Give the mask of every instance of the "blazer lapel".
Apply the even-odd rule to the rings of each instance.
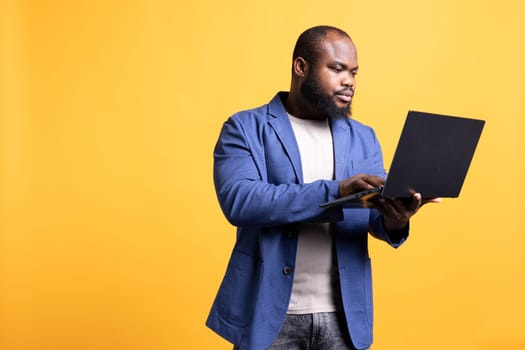
[[[331,118],[331,124],[334,149],[334,174],[336,180],[344,178],[344,171],[346,163],[347,157],[349,137],[349,126],[345,119],[339,118]]]
[[[269,122],[271,126],[275,131],[293,167],[298,183],[303,183],[303,178],[300,154],[293,129],[290,121],[282,103],[281,96],[284,98],[283,93],[279,93],[269,104],[269,110],[270,118]]]

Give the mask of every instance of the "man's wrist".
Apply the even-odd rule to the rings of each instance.
[[[383,225],[386,231],[389,235],[390,236],[405,235],[408,225],[409,221],[397,223],[393,223],[383,217]]]

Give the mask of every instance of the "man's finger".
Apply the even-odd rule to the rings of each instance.
[[[421,205],[423,205],[429,203],[441,203],[441,198],[437,197],[438,198],[430,198],[422,199],[422,201]]]
[[[362,180],[373,187],[379,187],[383,186],[384,182],[384,181],[381,177],[370,175],[366,176],[362,179]]]
[[[416,210],[421,206],[422,202],[422,197],[420,193],[415,193],[413,196],[413,203],[415,207],[412,208],[415,210]]]

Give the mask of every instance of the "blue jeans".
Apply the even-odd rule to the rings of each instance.
[[[345,317],[343,313],[332,313],[321,313],[294,315],[291,314],[287,315],[283,324],[277,337],[268,350],[356,350],[351,341],[350,335],[347,329]],[[234,350],[243,350],[238,347],[234,347]]]

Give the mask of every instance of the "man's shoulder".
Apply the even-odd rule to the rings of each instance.
[[[276,116],[281,115],[286,113],[280,97],[282,93],[277,93],[269,102],[254,108],[242,110],[231,115],[229,119],[234,120],[237,122],[245,123],[256,122],[256,123],[265,122],[269,119],[270,116]]]
[[[346,118],[342,120],[341,121],[341,122],[348,126],[351,131],[357,133],[367,133],[365,134],[372,133],[373,135],[374,131],[373,128],[365,123],[360,121],[353,118]]]
[[[266,118],[268,111],[269,104],[265,104],[260,106],[252,108],[241,110],[231,115],[230,118],[235,119],[240,121],[248,119],[257,119]]]
[[[347,118],[347,121],[351,126],[359,128],[370,128],[370,126],[366,124],[359,119],[353,117],[351,118]]]

